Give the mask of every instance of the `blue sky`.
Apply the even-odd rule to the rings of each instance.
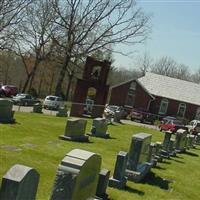
[[[200,0],[146,0],[139,0],[138,5],[143,8],[144,12],[148,14],[152,14],[152,20],[151,18],[152,28],[152,32],[149,37],[151,37],[143,44],[137,45],[133,47],[126,47],[129,48],[136,53],[128,57],[120,55],[115,56],[115,65],[119,67],[123,67],[130,68],[134,66],[134,62],[138,56],[142,56],[146,51],[153,59],[157,59],[163,56],[168,56],[172,58],[178,62],[176,63],[182,63],[187,65],[190,67],[191,71],[195,71],[200,65]]]

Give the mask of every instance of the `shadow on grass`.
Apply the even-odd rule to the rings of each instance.
[[[161,162],[161,163],[166,164],[171,164],[171,162],[164,160],[162,161]]]
[[[187,155],[195,157],[199,157],[199,155],[195,153],[187,151],[183,153],[186,155]]]
[[[183,157],[181,157],[176,154],[176,156],[174,156],[174,158],[183,159]]]
[[[173,159],[171,158],[172,161],[176,161],[175,162],[184,164],[185,162],[175,159]]]
[[[135,189],[132,188],[128,186],[126,186],[125,189],[125,191],[127,191],[131,193],[137,194],[141,196],[143,196],[145,193],[142,191]]]
[[[165,170],[167,169],[160,166],[155,165],[157,166],[153,167],[154,169]]]
[[[169,184],[170,183],[174,182],[172,181],[174,180],[170,180],[164,179],[159,176],[155,175],[155,173],[151,172],[145,177],[145,178],[142,182],[142,183],[147,184],[158,187],[164,190],[168,190],[170,189]]]

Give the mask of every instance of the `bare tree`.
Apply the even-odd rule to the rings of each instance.
[[[80,58],[98,50],[111,49],[111,46],[121,43],[130,44],[140,43],[146,39],[149,28],[149,17],[144,15],[141,9],[136,6],[135,0],[61,0],[52,0],[57,16],[55,23],[57,24],[57,31],[58,35],[57,40],[64,53],[64,61],[60,73],[56,88],[56,95],[60,95],[63,81],[67,70],[71,61],[76,58]]]
[[[177,64],[172,58],[168,57],[163,57],[156,62],[154,64],[152,67],[151,71],[155,73],[167,76],[174,77],[175,71],[176,73]]]
[[[140,71],[142,76],[144,76],[147,71],[151,70],[153,64],[153,60],[147,52],[146,52],[142,55],[144,56],[139,57],[136,64],[136,68],[140,70],[138,71]]]
[[[191,76],[192,81],[196,83],[200,84],[200,66],[197,71]]]
[[[177,64],[175,75],[174,73],[174,77],[180,79],[190,81],[191,79],[191,75],[189,69],[189,67],[183,64],[179,64],[178,66]]]
[[[0,49],[4,49],[5,47],[8,43],[9,38],[12,34],[16,27],[14,26],[19,23],[23,17],[23,12],[26,7],[33,1],[31,0],[0,0]]]
[[[15,45],[17,54],[20,55],[24,64],[27,76],[22,91],[26,91],[27,87],[31,88],[37,69],[42,61],[44,61],[50,54],[54,45],[54,43],[52,39],[53,35],[53,17],[55,16],[50,3],[48,0],[35,0],[30,6],[26,8],[26,15],[23,19],[18,26],[18,29],[13,38]]]

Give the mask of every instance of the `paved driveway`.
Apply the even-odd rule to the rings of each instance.
[[[142,127],[149,128],[157,130],[159,130],[159,128],[158,127],[154,125],[146,124],[134,121],[128,120],[122,120],[121,119],[122,123],[127,124],[138,126]]]
[[[31,106],[18,106],[14,105],[13,108],[14,111],[25,112],[32,112],[33,111],[33,107]],[[45,114],[52,115],[56,115],[57,111],[55,111],[43,109],[42,112]]]

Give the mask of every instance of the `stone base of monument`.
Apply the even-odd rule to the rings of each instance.
[[[88,136],[95,137],[103,138],[107,139],[110,138],[110,134],[108,133],[100,133],[94,132],[96,133],[87,133]]]
[[[89,142],[89,136],[85,135],[79,136],[70,136],[60,135],[59,138],[63,140],[73,141],[84,142]]]
[[[183,148],[177,149],[175,149],[176,154],[177,153],[182,153],[186,152],[186,147]]]
[[[125,175],[127,176],[128,180],[135,182],[139,182],[143,180],[148,173],[149,173],[152,166],[152,165],[151,163],[147,163],[145,167],[144,169],[143,167],[143,171],[134,171],[127,169],[126,170]]]
[[[109,180],[109,185],[108,183],[109,187],[111,187],[120,189],[124,189],[126,185],[127,181],[127,177],[124,177],[122,180],[114,179],[112,176]]]
[[[171,158],[170,157],[170,156],[169,152],[165,150],[161,150],[161,157],[167,159]]]

